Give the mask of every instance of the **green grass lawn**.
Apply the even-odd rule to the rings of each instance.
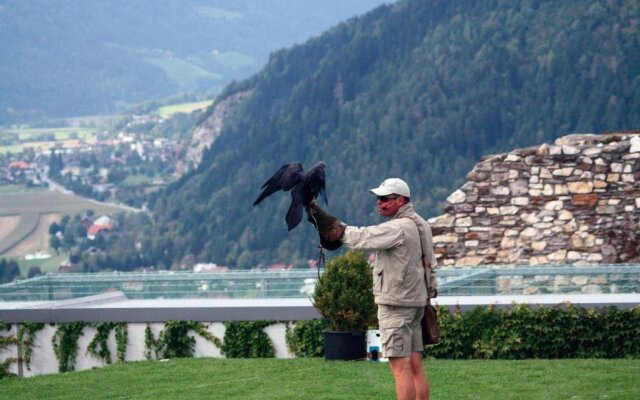
[[[0,194],[5,193],[10,193],[31,192],[44,191],[49,189],[42,187],[28,187],[23,184],[12,184],[10,185],[0,185]]]
[[[248,66],[257,62],[254,58],[238,52],[222,52],[217,54],[212,57],[216,62],[228,68],[239,68],[243,67]]]
[[[209,71],[199,66],[178,58],[172,57],[146,57],[145,61],[162,68],[169,78],[181,87],[189,87],[196,84],[199,80],[204,79],[211,81],[221,79],[223,76],[217,73]]]
[[[21,142],[22,141],[29,141],[38,136],[45,134],[49,134],[54,135],[56,140],[68,140],[73,136],[78,139],[83,139],[93,136],[90,130],[85,128],[71,127],[60,127],[58,128],[31,128],[7,129],[7,132],[17,134]]]
[[[35,148],[50,149],[56,144],[62,143],[64,145],[75,144],[78,139],[91,140],[95,139],[94,132],[86,128],[72,127],[62,127],[58,128],[16,128],[6,129],[6,132],[18,135],[18,139],[19,143],[15,143],[10,145],[0,146],[0,154],[9,153],[21,153],[27,148]],[[53,140],[44,139],[42,135],[53,135]]]
[[[139,174],[133,175],[129,174],[125,179],[125,180],[120,183],[121,186],[137,186],[147,184],[151,184],[154,178],[143,174]]]
[[[196,110],[205,109],[214,102],[212,100],[205,100],[205,101],[185,103],[178,104],[160,107],[157,111],[161,116],[165,117],[170,116],[177,113],[190,113]]]
[[[56,255],[54,251],[51,251],[52,257],[46,259],[36,260],[26,260],[22,257],[4,257],[9,260],[14,260],[18,263],[22,277],[26,278],[28,274],[29,269],[34,266],[38,266],[43,273],[53,273],[58,272],[58,268],[62,262],[68,259],[69,255],[65,253],[61,253],[60,255]]]
[[[224,359],[202,358],[197,359],[174,359],[164,362],[132,362],[86,371],[26,378],[13,378],[0,380],[0,397],[15,400],[49,399],[151,399],[155,400],[196,399],[395,399],[393,380],[388,363],[360,362],[328,362],[322,359]],[[587,359],[583,360],[470,361],[432,360],[425,363],[431,381],[431,400],[483,399],[492,400],[602,399],[631,400],[640,399],[640,360],[617,360]]]
[[[50,134],[55,136],[56,140],[65,140],[70,139],[72,135],[80,139],[82,139],[93,136],[90,130],[85,128],[71,127],[63,127],[61,128],[29,128],[11,129],[7,129],[8,132],[17,134],[21,141],[30,141],[34,136],[38,136],[44,134]]]
[[[16,144],[12,145],[0,146],[0,154],[9,153],[17,153],[21,152],[25,149],[24,148],[22,144]]]

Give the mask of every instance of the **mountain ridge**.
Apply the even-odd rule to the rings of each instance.
[[[297,160],[307,166],[318,160],[326,161],[330,212],[351,224],[362,225],[378,222],[369,190],[388,176],[401,176],[412,186],[414,206],[426,217],[438,215],[445,198],[464,181],[465,175],[483,155],[550,141],[573,132],[596,132],[636,129],[640,123],[640,59],[637,29],[640,6],[632,1],[583,0],[576,2],[526,1],[517,3],[486,1],[474,2],[472,8],[464,1],[408,0],[378,8],[363,16],[337,26],[302,45],[273,53],[265,68],[249,80],[228,86],[226,96],[250,88],[253,92],[226,123],[214,145],[204,153],[201,165],[169,188],[155,203],[158,243],[171,244],[168,259],[177,262],[187,256],[243,268],[276,260],[302,262],[316,253],[317,235],[309,225],[288,233],[282,221],[286,207],[286,195],[253,209],[250,205],[260,185],[279,165]]]
[[[268,2],[257,2],[250,0],[184,0],[168,2],[153,0],[134,0],[116,3],[69,0],[0,0],[0,77],[0,124],[20,122],[39,122],[43,119],[114,113],[135,103],[174,96],[186,92],[210,96],[233,80],[244,79],[259,70],[271,51],[303,41],[336,23],[377,6],[385,0],[367,0],[308,2],[293,2],[289,0],[272,0]]]

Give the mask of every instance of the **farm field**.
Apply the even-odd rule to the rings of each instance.
[[[34,192],[0,193],[0,216],[4,216],[17,215],[25,213],[36,213],[40,214],[57,213],[73,215],[90,209],[98,213],[112,213],[126,211],[123,207],[115,205],[88,200],[78,196],[66,194],[58,191],[40,191]]]
[[[1,185],[0,188],[0,195],[4,193],[30,192],[43,191],[49,190],[48,189],[41,187],[28,187],[22,184],[11,184],[9,185]]]
[[[17,222],[12,220],[12,230],[3,232],[3,239],[0,243],[0,254],[8,254],[8,252],[14,248],[24,240],[26,240],[36,229],[39,223],[40,215],[36,213],[23,213],[17,216]]]
[[[14,145],[10,145],[0,146],[0,154],[7,153],[20,153],[25,150],[24,149],[22,144],[12,144]]]
[[[19,214],[14,216],[10,216],[0,217],[0,243],[18,226],[20,219]]]
[[[60,214],[39,214],[41,215],[32,214],[38,218],[35,222],[35,227],[31,227],[30,232],[21,240],[3,253],[3,255],[10,256],[16,256],[18,257],[42,251],[49,253],[49,238],[48,234],[49,228],[54,222],[59,222],[62,217]],[[18,240],[20,236],[16,234]],[[7,242],[9,242],[10,238],[8,238]]]
[[[18,192],[0,193],[0,256],[22,257],[27,254],[34,253],[38,251],[47,251],[49,247],[48,229],[52,223],[58,221],[65,215],[73,215],[91,210],[96,214],[114,213],[128,211],[124,208],[106,203],[101,203],[56,191],[38,191],[36,192]]]
[[[64,148],[74,148],[81,147],[82,145],[81,141],[76,139],[70,139],[68,140],[44,141],[38,141],[24,142],[17,144],[6,146],[0,146],[0,153],[20,153],[29,148],[36,150],[45,152],[55,147]]]
[[[62,127],[58,128],[21,128],[5,129],[6,132],[18,135],[20,141],[28,141],[44,135],[53,135],[56,140],[81,139],[86,139],[93,136],[91,130],[85,128],[73,127]]]
[[[17,136],[19,143],[15,143],[8,145],[0,146],[0,153],[19,153],[28,148],[39,149],[42,151],[47,151],[54,147],[72,148],[81,146],[81,141],[90,142],[95,142],[95,137],[94,132],[88,128],[70,127],[61,127],[59,128],[10,128],[3,131],[8,134]]]
[[[190,113],[194,111],[206,108],[213,103],[213,100],[206,100],[206,101],[186,103],[172,105],[160,107],[157,111],[161,116],[165,117],[170,116],[177,113]]]

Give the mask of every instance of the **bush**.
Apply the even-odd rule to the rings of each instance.
[[[452,313],[446,307],[440,307],[438,315],[441,331],[441,344],[434,346],[426,346],[425,353],[429,356],[446,359],[518,359],[541,358],[549,359],[568,358],[640,358],[640,306],[633,309],[619,309],[612,307],[590,310],[568,304],[562,307],[541,307],[533,309],[526,305],[515,305],[509,309],[497,309],[491,306],[477,308],[463,314],[457,307]],[[297,356],[321,356],[324,344],[321,332],[327,322],[321,320],[298,322],[293,330],[287,331],[287,343],[290,351]]]
[[[323,331],[327,325],[326,320],[298,321],[293,329],[287,326],[286,337],[287,346],[289,351],[299,357],[309,357],[322,356],[324,352],[324,342]]]
[[[264,329],[275,322],[272,321],[245,321],[241,322],[224,322],[226,328],[222,346],[222,351],[227,358],[266,358],[275,357],[275,351],[272,343]]]
[[[543,307],[533,309],[526,305],[515,305],[512,309],[498,310],[490,306],[478,308],[463,315],[458,308],[451,314],[448,309],[441,307],[438,314],[442,337],[441,343],[436,346],[429,346],[425,351],[428,355],[439,358],[468,359],[472,358],[481,359],[572,358],[618,358],[623,357],[636,358],[640,357],[640,306],[633,309],[619,309],[612,307],[590,310],[571,305],[551,308]]]
[[[326,270],[320,277],[316,285],[313,297],[313,304],[327,321],[330,329],[337,331],[364,330],[376,320],[376,309],[372,287],[372,270],[363,253],[351,251],[344,255],[335,257],[326,265]]]

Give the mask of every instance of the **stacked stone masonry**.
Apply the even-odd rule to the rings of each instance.
[[[468,182],[448,197],[445,207],[445,214],[430,220],[433,231],[435,249],[440,266],[582,264],[640,262],[640,132],[629,133],[589,134],[576,134],[559,138],[553,145],[545,144],[483,158],[467,176]]]

